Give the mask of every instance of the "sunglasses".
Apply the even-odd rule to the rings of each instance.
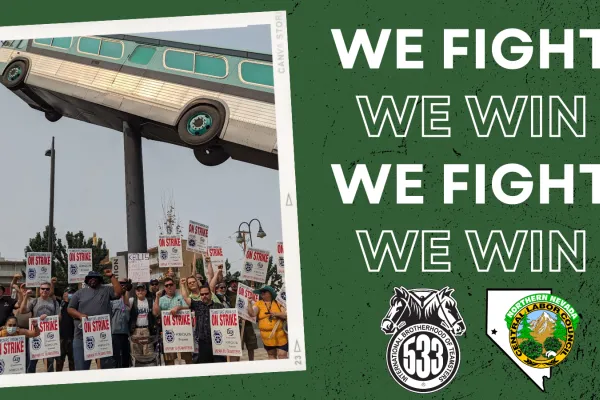
[[[171,283],[172,284],[166,284],[165,287],[171,287],[175,285]]]
[[[151,283],[151,286],[157,286],[160,284],[158,283]]]
[[[203,297],[210,296],[210,293],[200,293],[200,296]]]
[[[51,289],[49,288],[40,288],[41,291],[48,291]]]
[[[218,286],[217,289],[226,289],[226,286]]]

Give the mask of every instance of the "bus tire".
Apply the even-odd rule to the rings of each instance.
[[[193,107],[185,113],[183,115],[178,124],[177,129],[181,140],[187,144],[193,146],[200,146],[209,143],[220,135],[224,122],[224,114],[220,113],[218,109],[212,105],[202,104]]]
[[[62,116],[60,113],[56,112],[47,112],[45,113],[45,117],[48,121],[52,122],[56,122],[62,118]]]
[[[17,90],[23,87],[27,73],[28,67],[27,63],[21,60],[19,60],[12,63],[6,67],[2,76],[2,84],[6,87],[11,90]]]
[[[217,145],[213,145],[194,150],[194,154],[197,160],[202,164],[206,166],[216,166],[221,164],[228,160],[230,157],[223,147]]]

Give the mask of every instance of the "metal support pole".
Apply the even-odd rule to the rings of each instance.
[[[55,175],[55,139],[56,138],[52,137],[52,143],[50,153],[51,162],[50,177],[50,200],[49,209],[48,246],[48,250],[51,254],[51,271],[53,271],[53,256],[54,228],[53,224],[54,216],[54,197]]]
[[[140,133],[132,129],[127,122],[123,122],[125,170],[126,213],[127,215],[127,231],[128,253],[147,253],[147,248],[145,206],[144,185],[141,138]]]

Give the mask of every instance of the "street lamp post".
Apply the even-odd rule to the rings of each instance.
[[[237,234],[236,243],[243,244],[244,254],[246,251],[246,241],[244,237],[246,232],[241,230],[243,224],[248,227],[248,232],[250,239],[250,243],[253,247],[252,239],[251,226],[252,222],[256,221],[259,225],[259,229],[256,237],[263,238],[267,236],[263,229],[260,221],[256,217],[248,222],[243,222],[239,225]]]
[[[54,144],[56,138],[52,137],[52,143],[51,148],[45,152],[45,156],[51,157],[50,180],[50,193],[49,216],[48,239],[48,250],[51,254],[51,271],[53,268],[53,233],[54,229],[53,225],[54,215],[54,197],[55,175],[55,148]]]

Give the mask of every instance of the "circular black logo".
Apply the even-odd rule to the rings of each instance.
[[[460,360],[460,351],[455,337],[445,329],[438,326],[426,323],[421,323],[405,327],[397,332],[389,343],[387,350],[387,365],[390,373],[397,383],[410,391],[418,393],[428,393],[440,390],[452,381],[458,369]]]

